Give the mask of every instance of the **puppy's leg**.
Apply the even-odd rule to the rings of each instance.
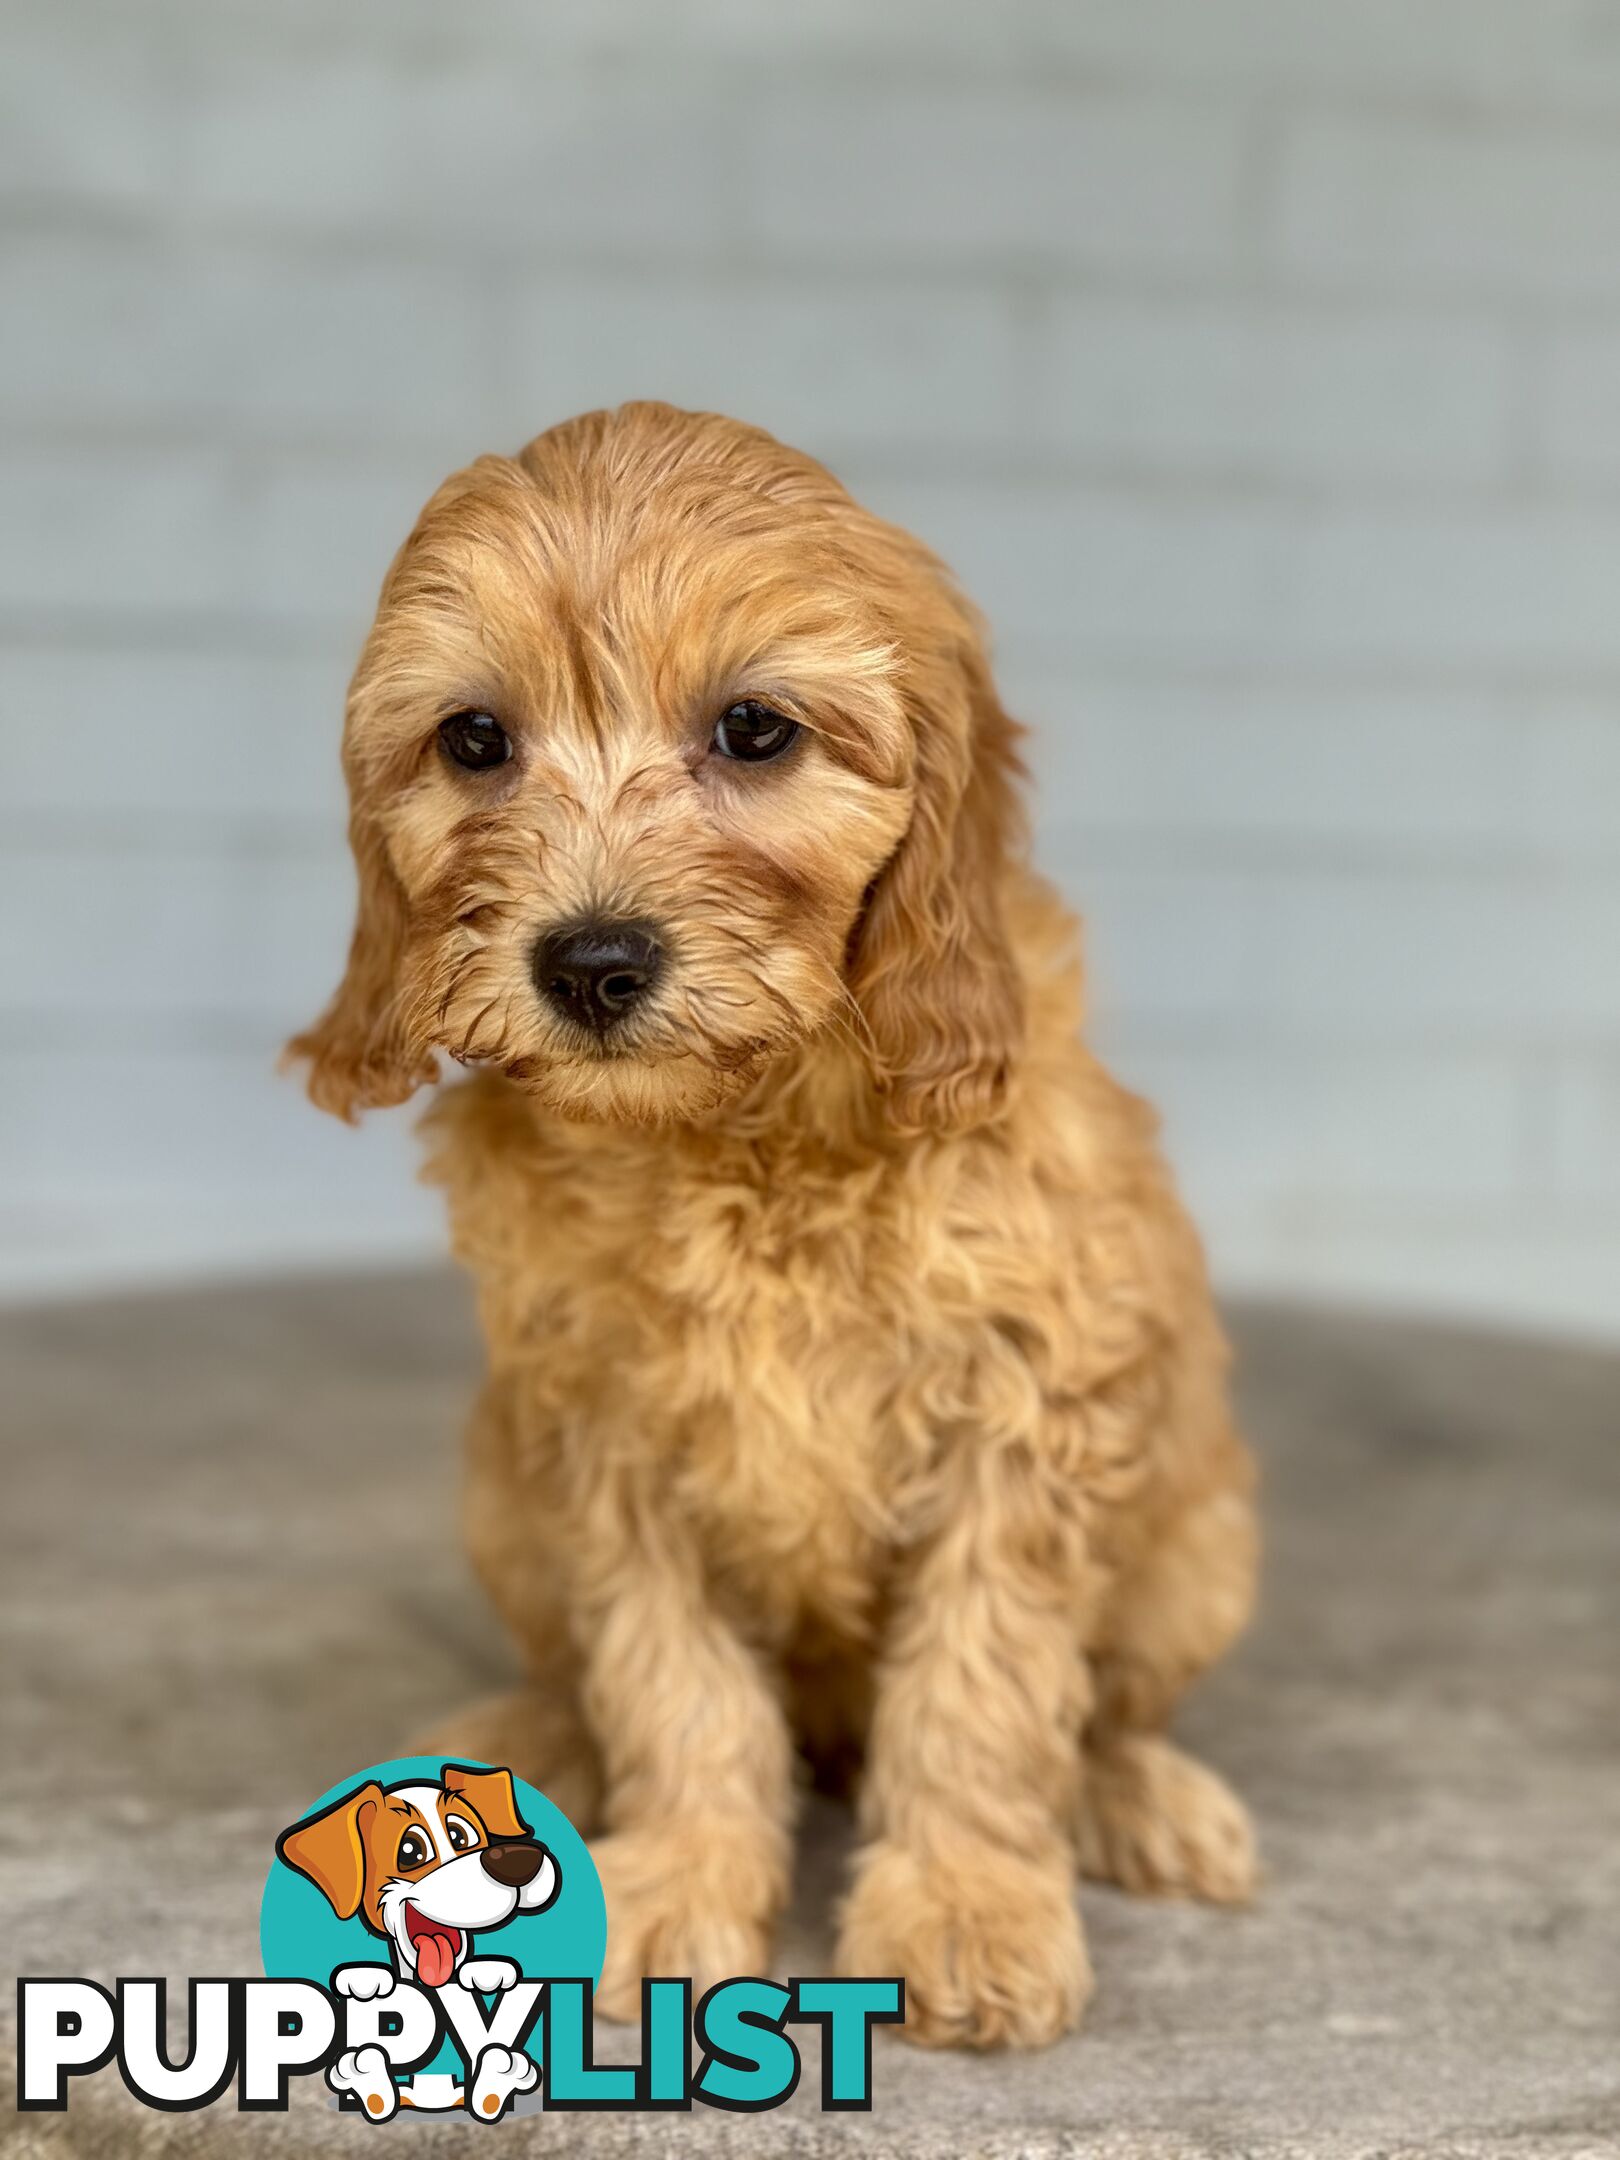
[[[579,1709],[575,1676],[571,1670],[549,1685],[543,1678],[528,1686],[493,1695],[429,1727],[411,1742],[407,1752],[507,1767],[551,1799],[583,1835],[591,1835],[600,1817],[601,1781],[599,1758]]]
[[[584,1661],[583,1700],[604,1759],[607,1836],[593,1846],[608,1908],[607,1959],[596,2003],[609,2017],[636,2018],[643,1976],[692,1976],[698,1995],[718,1980],[765,1970],[772,1924],[786,1897],[790,1873],[794,1793],[793,1748],[775,1676],[715,1607],[699,1561],[671,1512],[627,1477],[592,1510],[575,1566],[581,1599],[575,1615]]]
[[[1118,1731],[1088,1746],[1083,1800],[1078,1819],[1078,1847],[1081,1870],[1088,1877],[1139,1893],[1192,1896],[1218,1903],[1243,1903],[1252,1893],[1256,1866],[1253,1832],[1245,1806],[1218,1775],[1160,1735]]]
[[[1076,1839],[1083,1873],[1133,1891],[1191,1895],[1223,1903],[1240,1902],[1251,1893],[1257,1864],[1248,1812],[1221,1778],[1163,1738],[1162,1730],[1182,1689],[1229,1646],[1247,1620],[1253,1599],[1258,1543],[1247,1464],[1234,1452],[1228,1481],[1185,1507],[1114,1593],[1095,1660],[1098,1705],[1088,1737]]]
[[[1075,1901],[1071,1829],[1077,1804],[1081,1729],[1090,1706],[1090,1681],[1081,1641],[1089,1571],[1079,1498],[1028,1446],[963,1443],[945,1472],[935,1531],[910,1559],[881,1659],[861,1811],[866,1836],[843,1917],[838,1962],[848,1975],[904,1975],[907,2037],[929,2044],[1041,2046],[1075,2023],[1091,1983]]]
[[[548,1795],[584,1835],[591,1835],[601,1815],[601,1763],[580,1704],[580,1664],[563,1603],[559,1570],[551,1556],[549,1512],[523,1469],[513,1405],[501,1383],[491,1382],[478,1403],[469,1429],[463,1511],[465,1537],[473,1565],[530,1670],[527,1685],[486,1699],[436,1724],[418,1738],[414,1750],[506,1766]]]

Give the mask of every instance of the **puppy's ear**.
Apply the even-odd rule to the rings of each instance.
[[[365,1889],[364,1829],[384,1794],[373,1780],[324,1810],[285,1830],[276,1841],[277,1856],[315,1883],[340,1919],[349,1920],[359,1909]]]
[[[399,974],[408,921],[404,896],[372,819],[357,805],[350,818],[350,841],[358,877],[357,915],[344,977],[321,1018],[287,1045],[286,1059],[309,1061],[308,1092],[316,1105],[352,1123],[364,1109],[397,1105],[437,1076],[434,1059],[410,1043],[401,1012]]]
[[[1001,890],[1006,859],[1019,840],[1017,730],[1000,706],[975,629],[970,626],[958,644],[916,665],[908,693],[916,744],[915,803],[907,832],[869,897],[857,935],[851,971],[851,988],[867,1022],[879,1083],[888,1093],[890,1116],[903,1131],[961,1130],[983,1122],[999,1109],[1024,1029],[1024,999],[1003,921]]]
[[[441,1779],[446,1790],[467,1798],[493,1840],[528,1838],[532,1833],[518,1811],[513,1779],[509,1768],[479,1770],[467,1766],[445,1763]]]

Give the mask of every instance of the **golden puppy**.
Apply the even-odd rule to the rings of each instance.
[[[610,1911],[603,2009],[634,2015],[642,1974],[723,1977],[763,1969],[789,1875],[799,1750],[828,1773],[858,1765],[861,1842],[839,1935],[846,1970],[906,1978],[908,2032],[924,2042],[1041,2044],[1075,2021],[1090,1981],[1073,1891],[1076,1868],[1134,1888],[1241,1899],[1254,1866],[1246,1814],[1221,1782],[1162,1737],[1178,1694],[1235,1636],[1249,1611],[1256,1552],[1251,1465],[1226,1407],[1224,1350],[1198,1246],[1155,1149],[1153,1117],[1081,1048],[1076,926],[1022,855],[1014,727],[997,702],[978,617],[931,553],[860,508],[814,461],[727,419],[643,403],[579,418],[447,481],[392,564],[350,693],[344,747],[360,904],[346,976],[325,1015],[299,1041],[315,1102],[348,1118],[434,1080],[440,1051],[475,1071],[431,1111],[432,1173],[448,1190],[456,1251],[477,1277],[490,1371],[471,1434],[466,1526],[474,1561],[532,1671],[529,1689],[456,1722],[435,1744],[516,1766],[592,1829]]]

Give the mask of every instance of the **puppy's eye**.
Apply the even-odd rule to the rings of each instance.
[[[476,1838],[467,1824],[459,1818],[450,1815],[446,1822],[447,1838],[453,1850],[460,1852],[470,1849],[476,1842]]]
[[[778,757],[790,746],[800,731],[798,724],[756,700],[745,700],[732,705],[716,721],[711,745],[722,756],[736,761],[762,762]]]
[[[492,715],[484,711],[466,710],[452,715],[441,724],[438,733],[447,755],[456,763],[470,770],[487,770],[504,763],[513,752],[510,737]]]
[[[410,1829],[405,1832],[400,1841],[396,1864],[403,1869],[410,1869],[422,1866],[432,1857],[431,1849],[425,1836],[418,1829]]]

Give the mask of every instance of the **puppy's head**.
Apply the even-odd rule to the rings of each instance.
[[[1002,925],[998,875],[1013,839],[1013,729],[996,704],[973,612],[925,548],[861,510],[822,468],[753,428],[644,404],[586,416],[541,436],[515,459],[485,458],[440,488],[392,565],[350,692],[344,746],[360,904],[345,978],[324,1017],[292,1046],[310,1060],[314,1100],[342,1115],[401,1101],[436,1072],[435,1053],[495,1067],[565,1117],[643,1121],[701,1116],[749,1086],[773,1060],[825,1029],[839,1031],[868,1058],[897,1122],[908,1130],[972,1124],[996,1108],[1022,1021]]]
[[[342,1920],[359,1915],[372,1932],[394,1943],[402,1967],[433,1987],[444,1985],[467,1955],[473,1930],[498,1928],[519,1911],[539,1912],[555,1899],[560,1886],[556,1863],[521,1818],[510,1771],[446,1764],[438,1785],[409,1781],[385,1789],[372,1780],[282,1833],[276,1844],[280,1858],[315,1884]]]

